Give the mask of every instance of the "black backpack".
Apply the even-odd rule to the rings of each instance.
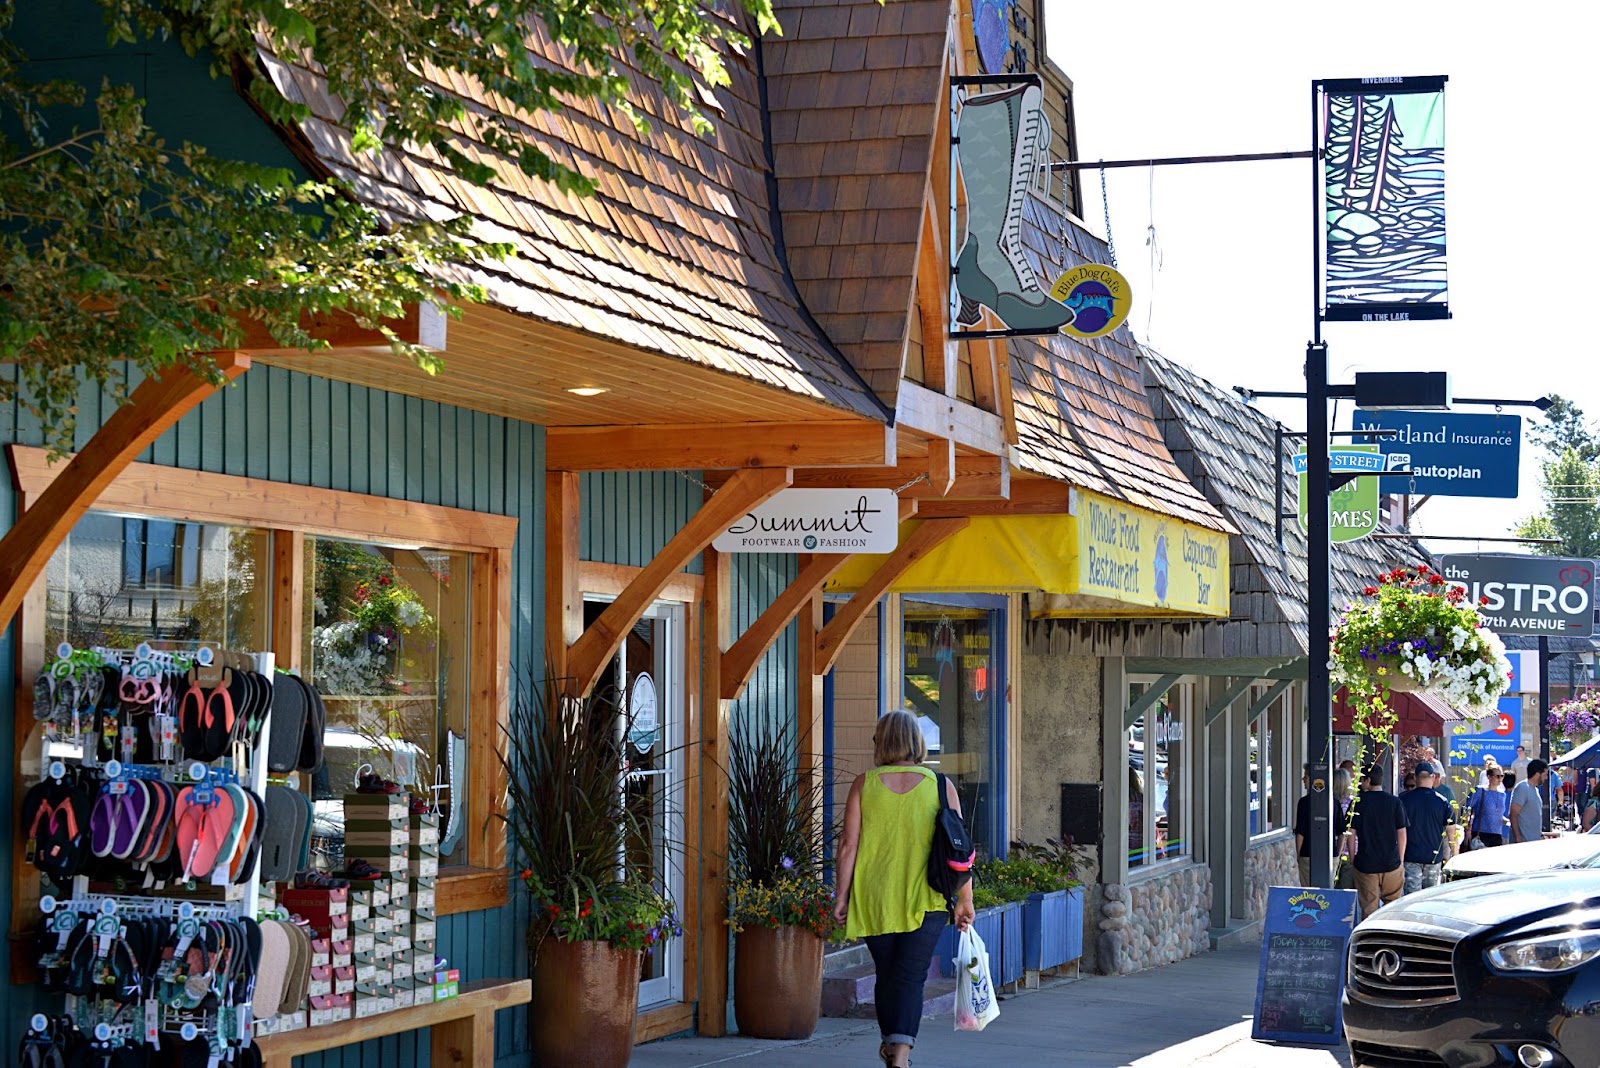
[[[959,813],[948,806],[946,777],[936,772],[936,786],[939,798],[939,807],[936,817],[929,855],[927,877],[930,886],[951,904],[959,891],[972,877],[972,869],[976,856],[974,843]]]

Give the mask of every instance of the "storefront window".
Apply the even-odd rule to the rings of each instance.
[[[1279,755],[1274,750],[1273,722],[1277,714],[1276,705],[1250,722],[1248,735],[1250,788],[1249,817],[1249,834],[1254,835],[1265,833],[1281,825],[1275,802],[1275,762]]]
[[[903,708],[917,717],[929,749],[928,765],[956,782],[964,814],[982,855],[1003,856],[1004,844],[999,796],[1005,782],[999,771],[1002,748],[1001,728],[1004,610],[933,603],[906,598],[903,602]]]
[[[1190,854],[1191,815],[1188,802],[1191,716],[1188,685],[1180,684],[1167,691],[1151,711],[1138,718],[1127,732],[1128,770],[1128,867],[1137,868]],[[1130,685],[1130,704],[1144,692],[1147,684],[1137,682]]]
[[[64,640],[77,648],[133,649],[142,641],[182,648],[185,644],[214,643],[238,651],[259,651],[269,648],[271,542],[266,530],[91,512],[82,518],[49,561],[46,584],[46,648],[53,649]]]
[[[312,782],[316,819],[314,846],[320,864],[338,870],[343,860],[343,795],[354,790],[363,771],[386,777],[419,795],[436,797],[446,815],[440,850],[440,865],[465,862],[463,812],[450,817],[456,801],[467,797],[466,769],[471,559],[466,553],[307,537],[305,555],[307,569],[303,665],[327,705],[326,762]]]

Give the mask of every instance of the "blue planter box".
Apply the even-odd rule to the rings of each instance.
[[[1023,909],[1022,957],[1024,970],[1037,971],[1057,967],[1082,957],[1084,891],[1080,887],[1069,890],[1031,894]]]
[[[1017,982],[1022,978],[1024,966],[1023,942],[1024,938],[1023,902],[1013,902],[977,911],[972,927],[984,942],[990,957],[991,979],[997,986]],[[947,978],[955,975],[953,960],[957,946],[958,932],[954,926],[949,926],[942,933],[935,950],[935,962],[941,975]]]

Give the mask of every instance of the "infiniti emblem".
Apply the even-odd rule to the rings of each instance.
[[[1375,973],[1384,980],[1392,981],[1399,976],[1403,967],[1403,960],[1394,949],[1384,948],[1379,950],[1373,955],[1372,966]]]

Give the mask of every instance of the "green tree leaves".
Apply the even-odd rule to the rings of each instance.
[[[508,257],[511,247],[474,240],[467,220],[409,220],[363,206],[335,183],[307,182],[252,162],[216,159],[194,144],[169,144],[145,122],[143,103],[130,85],[38,82],[11,32],[16,0],[0,0],[0,288],[0,362],[15,365],[15,375],[0,367],[0,403],[20,400],[39,420],[54,451],[72,448],[76,397],[85,380],[125,400],[130,382],[178,362],[205,371],[203,352],[237,346],[243,321],[257,320],[283,348],[319,348],[301,324],[307,313],[345,312],[370,329],[425,300],[445,306],[485,296],[440,266]],[[629,103],[629,66],[660,85],[668,101],[701,125],[696,89],[727,82],[718,42],[744,43],[729,15],[695,0],[223,0],[99,0],[111,43],[173,38],[192,54],[210,56],[214,74],[238,80],[267,117],[287,125],[309,117],[306,105],[285,98],[257,69],[260,47],[322,70],[359,151],[398,145],[433,150],[470,182],[489,183],[495,172],[459,131],[470,123],[478,142],[530,174],[577,194],[591,191],[594,179],[541,149],[534,115],[587,99],[601,102],[643,129],[646,121]],[[55,129],[59,105],[79,106],[92,97],[96,119],[78,129]],[[501,107],[471,109],[449,88],[462,83],[487,89]],[[386,332],[397,354],[436,372],[439,358]],[[762,32],[777,29],[770,0],[739,0]],[[557,62],[532,47],[540,28],[560,46]]]
[[[1543,424],[1530,427],[1528,436],[1553,457],[1543,462],[1541,472],[1541,494],[1546,505],[1543,512],[1523,520],[1513,530],[1519,538],[1559,539],[1559,544],[1535,546],[1534,551],[1544,555],[1594,558],[1600,555],[1600,438],[1595,434],[1581,409],[1570,400],[1554,394],[1552,406],[1546,411]]]

